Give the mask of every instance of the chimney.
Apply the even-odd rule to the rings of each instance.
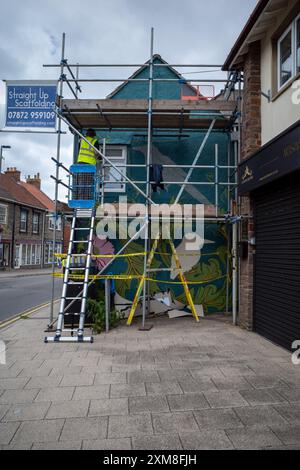
[[[40,174],[38,173],[32,177],[29,174],[26,180],[26,183],[31,184],[36,187],[36,188],[40,190],[41,188],[41,183]]]
[[[10,176],[15,179],[15,180],[19,182],[21,177],[21,172],[15,167],[8,167],[4,174],[6,174]]]

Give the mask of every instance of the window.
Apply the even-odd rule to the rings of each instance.
[[[35,212],[33,214],[32,231],[34,234],[38,234],[39,232],[39,224],[40,214]]]
[[[21,247],[21,265],[25,266],[32,265],[39,265],[41,262],[41,245],[35,244],[22,244]]]
[[[0,224],[6,224],[7,222],[7,206],[2,204],[0,204]]]
[[[53,262],[53,244],[52,242],[48,242],[45,247],[44,258],[45,265],[46,264],[52,264]],[[62,251],[62,246],[60,243],[56,243],[55,246],[55,253],[61,253]],[[55,258],[55,263],[58,264],[58,260],[59,259]]]
[[[20,232],[27,232],[28,216],[28,211],[24,209],[21,209],[20,216]]]
[[[49,228],[50,230],[54,230],[55,224],[55,217],[52,215],[50,215],[49,218]],[[56,230],[61,231],[62,229],[62,220],[61,216],[59,216],[57,217],[56,226]]]
[[[278,88],[279,90],[287,83],[298,74],[300,73],[300,14],[293,22],[280,38],[277,43],[278,63]]]
[[[280,75],[279,78],[279,89],[288,81],[289,81],[293,74],[293,53],[292,28],[291,28],[279,42],[279,71]]]
[[[110,182],[105,184],[105,192],[125,192],[126,185],[124,183],[124,179],[114,168],[110,167],[105,167],[104,172],[104,180]],[[109,146],[107,145],[105,155],[123,172],[121,173],[126,174],[126,166],[127,147]]]

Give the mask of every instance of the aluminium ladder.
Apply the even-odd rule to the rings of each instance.
[[[91,264],[93,236],[95,223],[95,208],[88,209],[75,209],[72,221],[71,230],[65,269],[60,307],[58,316],[56,333],[54,337],[46,337],[44,342],[93,342],[93,337],[84,336],[84,326],[87,302],[87,298],[89,283],[89,275]],[[79,317],[79,321],[78,328],[74,328],[74,324],[70,330],[63,327],[68,315],[73,315]],[[77,257],[82,257],[85,261],[83,266],[78,265],[74,267],[71,266],[71,260]],[[78,231],[84,232],[88,232],[88,238],[83,240],[78,240],[76,235]],[[76,253],[78,244],[88,245],[84,254],[80,254]],[[72,313],[68,311],[71,305],[80,305],[79,311]],[[75,280],[71,273],[75,271],[75,273],[81,272],[79,276],[80,280]],[[69,332],[71,336],[62,336],[62,332]],[[80,225],[88,221],[88,226],[82,226]],[[72,293],[72,289],[74,291],[75,286],[75,297]],[[79,290],[76,294],[76,289]]]

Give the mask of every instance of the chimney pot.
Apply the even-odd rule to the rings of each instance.
[[[19,182],[21,178],[21,172],[15,167],[8,167],[6,171],[5,170],[5,174],[7,174],[11,177],[15,179],[15,180]]]

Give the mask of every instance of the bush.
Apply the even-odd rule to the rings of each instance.
[[[96,333],[100,333],[105,330],[105,303],[103,300],[97,301],[92,299],[88,299],[88,316],[91,320],[93,324],[92,325],[93,331]],[[122,318],[121,313],[115,309],[110,312],[109,320],[109,324],[110,328],[115,328],[119,323]]]

